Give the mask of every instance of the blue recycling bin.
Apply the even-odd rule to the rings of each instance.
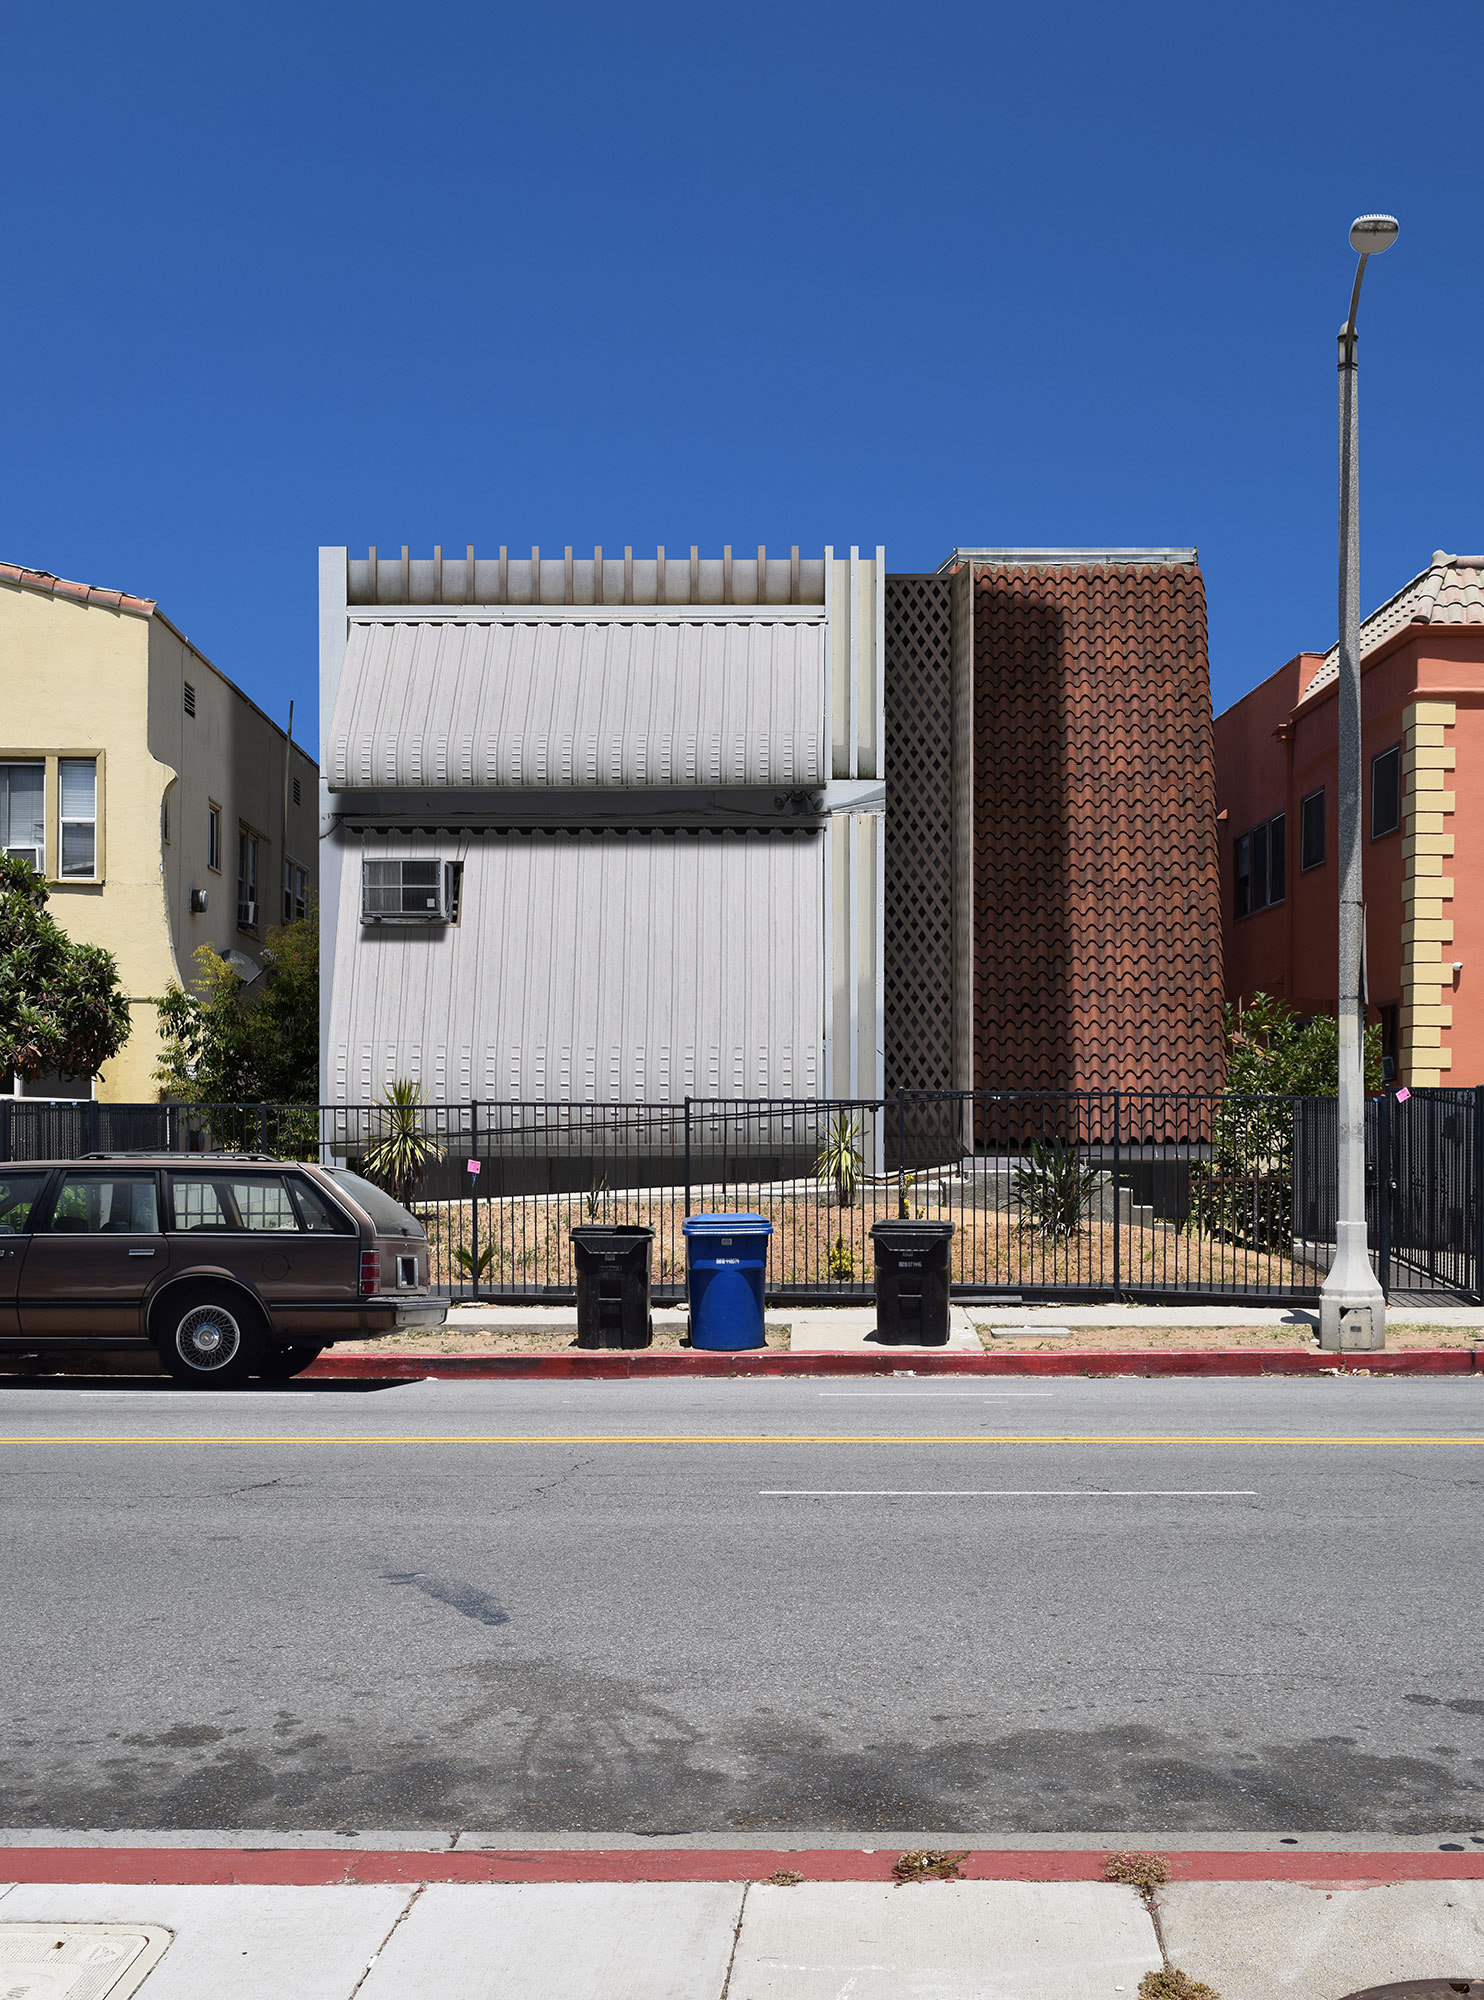
[[[729,1352],[765,1346],[765,1283],[768,1246],[773,1224],[756,1213],[721,1213],[687,1217],[683,1223],[686,1246],[691,1341],[694,1348]]]

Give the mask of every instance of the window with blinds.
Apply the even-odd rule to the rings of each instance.
[[[97,875],[97,768],[95,759],[65,758],[59,760],[60,825],[60,877],[65,878],[91,878]]]
[[[45,850],[45,766],[41,761],[0,763],[0,847],[6,854],[27,860],[38,873],[44,872]]]

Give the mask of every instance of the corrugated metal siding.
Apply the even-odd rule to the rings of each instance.
[[[825,782],[826,627],[820,617],[636,621],[572,617],[544,620],[352,620],[328,742],[328,782],[334,790],[369,788],[785,785],[803,787]]]
[[[823,1090],[824,940],[823,837],[596,839],[488,836],[463,844],[430,838],[349,840],[340,848],[342,880],[336,941],[329,1086],[335,1102],[374,1102],[397,1076],[417,1078],[430,1102],[497,1098],[584,1102],[676,1102],[692,1096],[816,1096]],[[362,853],[464,859],[461,923],[446,929],[361,928],[359,878]]]

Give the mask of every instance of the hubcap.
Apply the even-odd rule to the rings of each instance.
[[[241,1345],[241,1331],[237,1321],[225,1308],[217,1305],[195,1307],[184,1316],[177,1329],[176,1344],[180,1357],[191,1367],[206,1372],[216,1371],[226,1366],[237,1354]]]

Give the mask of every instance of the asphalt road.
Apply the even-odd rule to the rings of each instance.
[[[973,1833],[1102,1829],[1484,1833],[1484,1506],[1484,1384],[1477,1381],[791,1381],[419,1384],[366,1392],[328,1385],[208,1395],[162,1387],[0,1388],[0,1825],[87,1828],[463,1829],[658,1833],[947,1828]]]

